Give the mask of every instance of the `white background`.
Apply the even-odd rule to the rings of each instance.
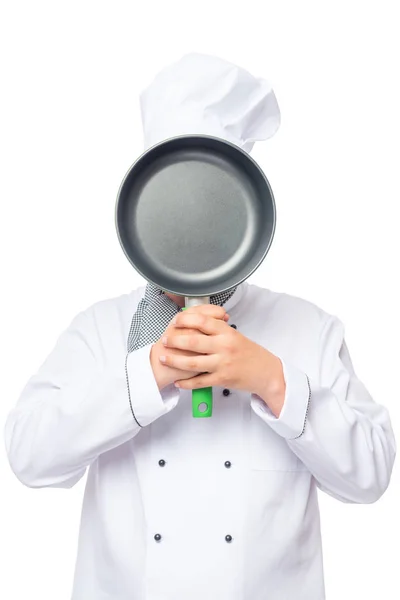
[[[400,256],[399,215],[399,67],[400,47],[397,2],[316,1],[202,2],[54,1],[26,0],[1,3],[1,219],[1,392],[0,419],[3,423],[29,376],[39,367],[75,314],[96,301],[125,293],[142,283],[122,253],[114,227],[114,207],[117,190],[126,170],[143,149],[138,94],[160,68],[189,51],[203,51],[231,60],[272,82],[282,111],[282,125],[277,136],[255,148],[253,154],[267,174],[276,197],[278,213],[276,236],[270,253],[250,282],[304,297],[341,318],[346,327],[346,337],[357,373],[377,401],[388,406],[398,437],[400,432],[399,383],[399,260]],[[17,481],[1,451],[0,538],[1,565],[0,598],[8,599],[68,600],[71,588],[84,481],[71,490],[30,490]],[[347,505],[321,495],[327,600],[399,599],[399,524],[400,478],[397,464],[389,490],[377,504],[365,506]]]

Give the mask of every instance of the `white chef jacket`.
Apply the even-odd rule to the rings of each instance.
[[[379,498],[388,486],[395,454],[395,442],[387,410],[374,401],[354,372],[344,338],[343,323],[310,302],[243,282],[224,306],[239,331],[281,358],[287,383],[283,410],[276,419],[261,399],[249,392],[214,388],[213,417],[205,419],[192,418],[191,392],[170,386],[159,392],[149,361],[150,344],[127,355],[126,348],[131,319],[144,292],[144,286],[119,297],[98,302],[76,316],[36,374],[27,383],[6,424],[6,445],[11,466],[20,481],[30,487],[72,487],[88,470],[72,600],[323,600],[324,590],[317,487],[343,502],[372,503]]]

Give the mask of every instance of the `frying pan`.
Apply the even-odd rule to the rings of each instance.
[[[165,140],[143,153],[129,169],[120,186],[116,200],[115,221],[119,242],[129,262],[146,279],[165,291],[185,297],[185,307],[208,303],[211,295],[230,290],[248,278],[259,266],[267,254],[274,236],[276,220],[275,202],[269,182],[257,163],[244,151],[237,146],[219,138],[202,135],[184,135]],[[212,413],[212,388],[192,390],[192,411],[194,417],[210,417]]]

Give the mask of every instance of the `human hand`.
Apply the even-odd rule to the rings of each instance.
[[[175,325],[171,322],[160,340],[153,344],[150,354],[150,361],[157,384],[160,390],[175,381],[193,377],[201,371],[194,370],[182,370],[178,368],[167,365],[160,360],[161,356],[174,357],[191,357],[197,355],[193,351],[174,348],[165,348],[161,341],[163,337],[170,337],[176,335],[177,331]],[[224,308],[210,304],[206,304],[188,308],[184,311],[192,314],[203,315],[210,319],[214,320],[227,321],[229,318]],[[185,330],[179,329],[180,336],[196,334],[196,330],[187,327]]]
[[[278,357],[229,326],[225,319],[215,319],[206,314],[190,308],[175,317],[174,328],[166,332],[161,341],[165,350],[159,354],[159,359],[162,364],[185,373],[185,377],[176,380],[174,384],[183,389],[196,389],[211,386],[219,386],[245,390],[258,395],[269,405],[273,405],[274,412],[280,412],[279,404],[283,404],[284,381],[281,361]]]

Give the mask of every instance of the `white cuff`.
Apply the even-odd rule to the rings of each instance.
[[[180,394],[179,389],[172,384],[159,391],[150,362],[150,354],[152,343],[127,354],[126,362],[126,372],[129,395],[133,416],[137,423],[143,427],[151,423],[174,408],[178,404]]]
[[[277,433],[281,436],[287,439],[294,439],[301,436],[305,427],[311,392],[307,375],[295,367],[286,363],[281,359],[286,387],[284,403],[280,413],[279,418],[276,418],[263,400],[257,395],[252,393],[251,400],[251,406],[255,413],[267,423]]]

